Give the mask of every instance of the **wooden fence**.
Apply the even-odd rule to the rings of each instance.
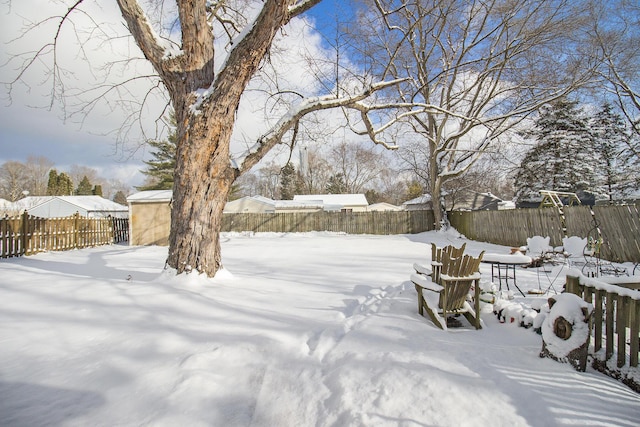
[[[222,231],[228,232],[232,231],[239,232],[245,231],[260,232],[299,232],[320,231],[343,232],[351,234],[372,234],[383,235],[417,233],[434,229],[434,219],[432,211],[395,211],[373,212],[332,212],[319,211],[315,212],[269,213],[234,213],[224,214],[223,218]]]
[[[616,368],[621,368],[626,365],[633,367],[638,367],[640,348],[640,291],[626,288],[621,286],[611,285],[581,276],[567,275],[566,284],[566,291],[577,295],[594,306],[592,335],[595,358],[604,364],[601,368],[606,367],[606,362],[615,356]],[[597,355],[604,348],[604,359]]]
[[[640,212],[637,205],[626,205],[622,206],[595,206],[591,209],[587,206],[569,206],[564,208],[564,224],[557,210],[553,208],[531,209],[523,209],[496,211],[453,212],[449,214],[449,219],[453,227],[469,239],[488,242],[508,246],[521,246],[526,244],[527,237],[538,235],[551,237],[551,246],[561,246],[563,237],[565,237],[565,226],[567,236],[596,237],[599,229],[604,241],[601,250],[601,256],[605,259],[616,262],[640,262]]]
[[[35,254],[44,251],[61,251],[128,241],[128,218],[90,218],[82,217],[78,214],[64,218],[40,218],[28,215],[26,212],[21,216],[0,218],[0,258],[4,258]]]

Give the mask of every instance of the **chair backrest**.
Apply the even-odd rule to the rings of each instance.
[[[563,238],[563,249],[569,258],[575,258],[582,257],[584,252],[587,245],[587,239],[576,236],[572,236]]]
[[[469,277],[479,272],[480,264],[485,251],[482,251],[478,257],[473,257],[467,254],[456,258],[450,258],[448,254],[443,254],[443,274],[450,276],[453,280],[447,280],[445,288],[441,293],[439,301],[439,306],[447,311],[461,309],[464,305],[473,282],[472,280],[468,280]],[[454,280],[458,278],[461,280]]]
[[[456,257],[452,257],[445,253],[443,256],[442,265],[442,274],[458,277],[467,277],[479,272],[480,264],[485,251],[482,251],[477,258],[467,254]]]
[[[446,253],[451,258],[456,258],[462,256],[464,252],[466,246],[466,242],[459,248],[457,248],[452,245],[448,245],[443,247],[437,247],[435,244],[431,243],[432,255],[432,261],[437,262],[442,262],[442,255]]]
[[[543,257],[546,253],[551,251],[552,249],[550,246],[550,237],[534,236],[527,239],[527,254],[533,258],[539,258]]]

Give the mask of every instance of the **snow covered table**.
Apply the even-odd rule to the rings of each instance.
[[[516,272],[515,267],[521,265],[528,265],[532,263],[532,258],[521,253],[518,252],[509,254],[485,253],[482,259],[482,263],[486,263],[491,264],[492,274],[492,279],[497,278],[499,282],[499,291],[502,287],[503,279],[508,291],[509,289],[509,279],[513,279],[513,284],[520,293],[524,296],[526,296],[517,285],[516,278]],[[497,269],[497,274],[496,276],[495,269]],[[504,275],[502,273],[504,269]],[[511,275],[509,274],[511,269]]]

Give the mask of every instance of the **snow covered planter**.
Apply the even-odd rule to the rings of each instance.
[[[590,322],[593,306],[574,294],[565,293],[548,298],[550,311],[541,325],[543,344],[540,357],[548,357],[557,361],[570,363],[576,370],[584,372],[586,368],[591,326]]]

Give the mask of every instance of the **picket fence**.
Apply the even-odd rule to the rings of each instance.
[[[15,257],[25,255],[31,255],[46,251],[61,251],[122,242],[128,241],[129,226],[127,218],[86,218],[76,214],[70,217],[60,218],[42,218],[31,216],[26,213],[19,216],[0,218],[0,258]]]
[[[618,370],[626,366],[638,368],[640,353],[640,290],[640,283],[619,285],[609,285],[583,276],[567,275],[565,287],[566,291],[577,295],[593,305],[594,311],[591,319],[594,359],[594,367],[608,374],[613,374],[618,377],[623,377]],[[632,382],[627,385],[640,392],[640,384]],[[608,363],[609,360],[614,361],[617,370]]]

